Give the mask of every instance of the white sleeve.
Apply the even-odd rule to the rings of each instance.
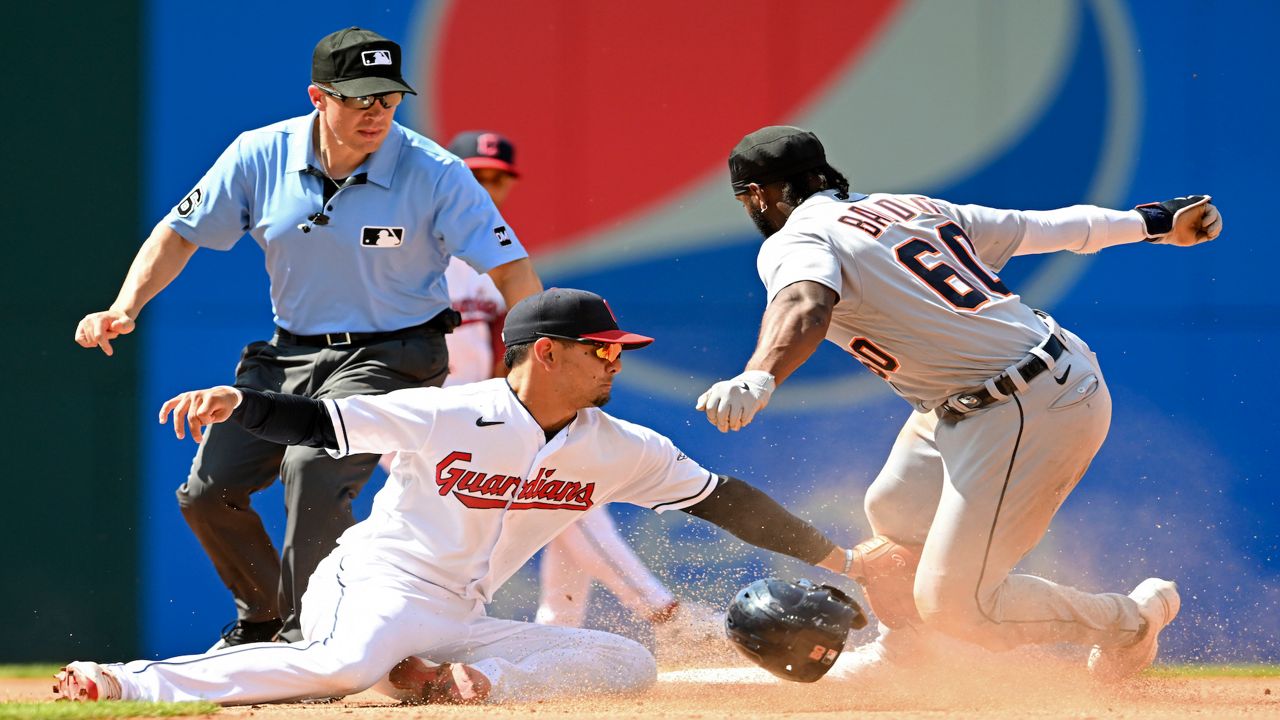
[[[627,502],[661,512],[686,508],[704,500],[719,484],[718,477],[681,452],[669,439],[652,431],[647,431],[650,435],[635,440],[643,443],[640,460],[637,464],[630,480],[610,501]]]
[[[979,257],[993,269],[999,270],[1011,256],[1046,253],[1065,250],[1081,254],[1093,253],[1115,245],[1137,242],[1146,239],[1145,225],[1141,215],[1135,211],[1120,211],[1087,205],[1079,205],[1047,211],[1001,210],[974,205],[949,205],[950,209],[974,245]]]
[[[437,409],[434,394],[441,391],[438,387],[404,389],[381,395],[360,395],[334,400],[323,400],[333,422],[338,444],[338,450],[327,450],[334,459],[360,453],[416,452],[428,441],[435,424]]]
[[[812,281],[829,288],[839,296],[842,288],[840,262],[827,239],[813,233],[781,231],[768,239],[761,247],[757,260],[757,269],[767,292],[767,302],[771,302],[777,294],[788,286],[800,281]]]

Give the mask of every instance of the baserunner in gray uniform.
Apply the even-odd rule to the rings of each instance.
[[[808,358],[824,338],[845,349],[916,408],[866,496],[866,511],[876,538],[869,555],[898,552],[900,575],[863,583],[882,624],[879,641],[843,659],[832,675],[851,675],[923,653],[944,635],[998,651],[1020,645],[1068,642],[1093,647],[1088,666],[1098,679],[1113,680],[1134,674],[1155,659],[1158,632],[1176,616],[1180,602],[1175,583],[1156,578],[1145,580],[1131,594],[1090,594],[1010,570],[1041,540],[1058,508],[1082,476],[1108,432],[1112,401],[1095,356],[1084,342],[1023,302],[995,274],[1011,256],[1067,250],[1088,254],[1113,245],[1144,241],[1186,246],[1218,237],[1221,217],[1207,196],[1190,196],[1119,212],[1086,205],[1041,212],[999,210],[909,195],[850,193],[846,179],[828,164],[817,136],[793,127],[766,127],[745,137],[729,156],[733,192],[765,237],[757,263],[768,299],[757,346],[742,374],[712,386],[696,404],[721,431],[742,429],[767,404],[772,391]]]

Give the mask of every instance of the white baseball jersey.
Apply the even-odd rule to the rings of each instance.
[[[921,410],[931,410],[953,394],[978,386],[1017,362],[1048,335],[1044,324],[994,273],[1013,255],[1064,249],[1088,251],[1145,237],[1140,215],[1082,205],[1048,212],[999,210],[971,205],[962,206],[914,195],[856,195],[842,202],[831,190],[811,196],[794,211],[781,230],[762,243],[757,265],[770,302],[785,287],[799,281],[816,281],[840,295],[826,337],[890,383],[895,391]]]
[[[398,453],[385,487],[376,494],[370,517],[347,530],[338,541],[348,556],[379,561],[466,597],[488,601],[495,590],[544,545],[583,514],[610,502],[627,502],[663,511],[688,507],[707,497],[718,484],[715,476],[678,450],[667,438],[651,430],[613,417],[595,407],[579,410],[574,420],[550,440],[503,378],[448,388],[416,388],[375,396],[360,396],[324,401],[333,420],[339,445],[335,458],[355,453]]]
[[[462,324],[446,337],[449,354],[449,375],[445,382],[446,386],[476,382],[490,378],[495,360],[491,324],[506,311],[504,299],[489,276],[477,272],[462,259],[453,257],[445,273],[451,305],[462,314]]]

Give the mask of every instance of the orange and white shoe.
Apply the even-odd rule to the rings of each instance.
[[[1088,665],[1090,673],[1096,680],[1107,683],[1116,682],[1135,675],[1152,664],[1158,653],[1158,635],[1177,615],[1180,609],[1180,597],[1175,583],[1158,578],[1148,578],[1138,585],[1128,596],[1137,603],[1140,614],[1146,624],[1146,630],[1137,641],[1127,646],[1108,648],[1094,647],[1089,655]]]
[[[78,661],[67,664],[55,677],[55,684],[52,689],[59,699],[82,702],[92,702],[108,700],[120,700],[122,696],[121,684],[109,671],[95,662]]]

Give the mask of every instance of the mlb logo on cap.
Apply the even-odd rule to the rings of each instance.
[[[361,53],[364,66],[393,65],[391,53],[389,50],[372,50]]]

